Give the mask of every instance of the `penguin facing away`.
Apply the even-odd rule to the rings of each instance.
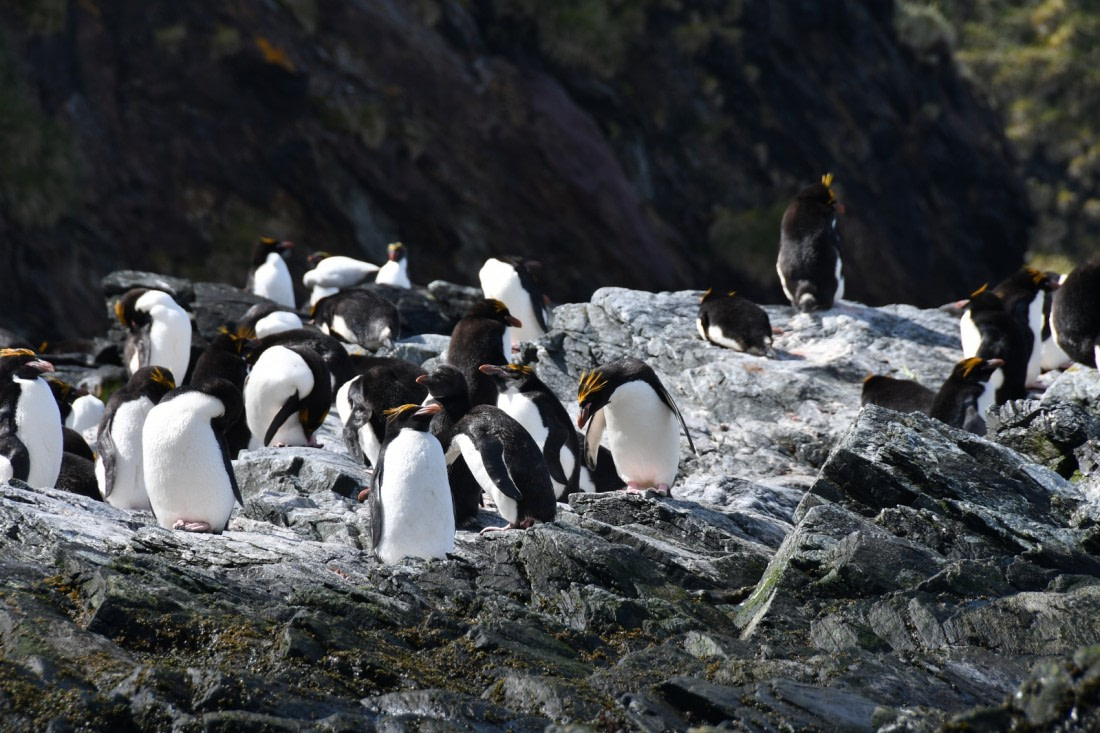
[[[511,354],[511,342],[510,329],[522,326],[521,322],[513,316],[503,302],[495,299],[485,299],[475,302],[453,328],[446,356],[446,362],[458,368],[466,379],[472,404],[482,404],[495,405],[497,400],[497,388],[492,378],[480,372],[479,367],[483,364],[500,364],[507,363]]]
[[[357,373],[349,353],[341,342],[334,337],[323,333],[318,329],[310,327],[284,331],[269,335],[256,342],[250,343],[246,355],[247,360],[254,365],[266,350],[276,345],[294,348],[306,348],[319,355],[323,361],[329,376],[330,390],[336,390]]]
[[[25,349],[2,349],[0,354],[0,442],[5,458],[0,459],[0,474],[8,474],[38,488],[54,487],[60,471],[63,449],[63,436],[61,416],[53,392],[41,375],[55,370],[53,365]]]
[[[318,300],[312,311],[314,323],[324,332],[348,343],[358,344],[374,352],[383,345],[390,346],[400,336],[400,317],[396,306],[385,298],[365,290],[344,290]]]
[[[444,558],[454,547],[455,524],[443,450],[438,440],[429,431],[429,422],[440,409],[438,404],[423,405],[407,404],[388,410],[386,434],[372,481],[370,498],[373,548],[380,561],[387,564],[398,562],[402,557]]]
[[[307,260],[312,268],[303,275],[303,283],[311,292],[309,305],[313,306],[322,298],[347,288],[369,281],[375,277],[380,268],[372,263],[345,256],[334,255],[321,251],[310,254]]]
[[[253,256],[246,289],[253,294],[261,296],[287,307],[295,308],[295,301],[293,283],[288,267],[284,258],[293,247],[293,243],[289,241],[279,241],[270,237],[262,237],[253,250]]]
[[[1000,359],[984,359],[980,357],[969,357],[957,363],[948,377],[938,391],[929,411],[929,415],[949,425],[982,435],[986,432],[986,411],[995,403],[995,394],[1004,379],[1001,369],[1005,362]]]
[[[407,249],[403,243],[395,242],[388,245],[387,249],[388,255],[388,260],[378,271],[375,279],[375,283],[410,289],[411,285],[407,272],[408,261],[407,254]]]
[[[996,390],[996,404],[1001,404],[1011,399],[1024,399],[1027,395],[1026,378],[1032,338],[1030,329],[1005,309],[1002,300],[988,289],[981,289],[971,297],[968,309],[970,320],[980,338],[976,352],[972,355],[985,359],[1000,359],[1004,362],[1002,367],[1003,381]]]
[[[253,305],[245,312],[237,323],[236,331],[239,336],[246,336],[261,339],[267,336],[285,331],[302,328],[302,320],[297,312],[285,306],[269,301],[263,301]]]
[[[143,427],[149,412],[165,395],[176,387],[171,374],[166,368],[157,367],[144,367],[134,374],[127,383],[110,397],[100,424],[97,438],[98,452],[94,466],[96,482],[103,500],[116,508],[137,511],[152,511],[145,485],[143,466]]]
[[[227,421],[243,408],[240,391],[226,380],[216,378],[173,390],[148,412],[143,428],[142,441],[143,473],[151,509],[160,527],[187,531],[221,533],[226,528],[235,503],[243,503],[225,440],[224,430]]]
[[[191,324],[189,315],[167,292],[153,289],[138,288],[128,291],[115,305],[115,313],[121,324],[129,330],[124,350],[125,364],[130,375],[142,367],[159,365],[167,368],[180,379],[187,374],[191,353]]]
[[[1037,379],[1041,370],[1040,365],[1043,343],[1043,331],[1046,326],[1044,312],[1044,306],[1046,295],[1058,287],[1058,281],[1049,277],[1047,274],[1029,266],[1025,266],[993,288],[993,293],[1000,298],[1006,311],[1015,318],[1025,338],[1029,350],[1026,369],[1025,384],[1033,384]]]
[[[834,177],[830,172],[822,177],[821,182],[803,189],[785,211],[782,219],[777,270],[782,287],[792,306],[803,312],[831,308],[844,294],[840,241],[836,228],[838,211],[843,211],[831,186]]]
[[[913,412],[928,414],[935,398],[936,392],[915,381],[895,378],[883,375],[871,375],[864,379],[861,394],[861,405],[873,404],[904,413]]]
[[[1055,292],[1052,305],[1051,326],[1056,342],[1072,361],[1093,367],[1100,367],[1097,361],[1097,340],[1100,336],[1100,277],[1100,257],[1074,268]]]
[[[548,322],[549,314],[542,290],[534,274],[539,263],[516,256],[507,256],[499,258],[489,258],[479,271],[479,280],[485,298],[498,300],[504,303],[510,312],[523,324],[511,330],[511,345],[514,349],[521,341],[535,341],[549,330]]]
[[[329,375],[321,357],[309,347],[275,345],[264,350],[256,361],[245,383],[244,400],[246,419],[251,435],[249,449],[255,449],[267,446],[317,446],[312,436],[327,416],[332,397]]]
[[[609,448],[620,476],[626,482],[629,492],[653,486],[658,494],[667,495],[678,470],[680,450],[679,432],[682,427],[692,451],[697,452],[683,419],[672,398],[651,367],[635,357],[627,356],[583,374],[578,385],[578,401],[581,411],[576,425],[583,429],[587,424],[585,457],[590,470],[594,469],[601,438],[606,430]]]
[[[773,333],[767,313],[758,305],[730,291],[724,294],[708,289],[701,298],[697,322],[697,328],[701,338],[717,345],[757,356],[767,356],[771,350]]]
[[[494,378],[499,391],[497,406],[523,426],[542,449],[557,500],[561,500],[566,496],[579,490],[579,478],[582,461],[577,433],[567,411],[555,394],[540,380],[529,365],[486,365],[480,367],[481,372]]]

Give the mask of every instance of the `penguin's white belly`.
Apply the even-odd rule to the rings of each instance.
[[[963,358],[970,358],[976,356],[981,344],[981,335],[979,330],[972,319],[970,310],[968,308],[963,314],[960,320],[960,337],[962,348]]]
[[[532,400],[526,397],[521,393],[505,393],[498,396],[498,407],[522,425],[528,432],[545,455],[546,445],[549,435],[549,430],[543,422],[537,406]],[[546,456],[547,461],[556,460],[561,464],[564,474],[567,478],[571,475],[573,463],[573,455],[563,446],[558,457]],[[551,480],[556,496],[560,498],[566,486],[551,477]]]
[[[340,292],[340,289],[335,287],[326,287],[317,285],[313,287],[311,291],[310,302],[310,306],[314,306],[322,299]]]
[[[141,366],[161,366],[170,370],[176,383],[183,383],[190,360],[191,334],[190,318],[182,308],[158,305],[149,310],[153,320],[149,333],[150,343],[150,363]]]
[[[518,519],[518,503],[503,493],[489,475],[480,452],[477,447],[469,437],[459,433],[452,440],[452,449],[456,447],[461,453],[471,473],[482,489],[490,495],[500,515],[511,524],[515,524]],[[522,491],[524,487],[516,485]]]
[[[841,300],[843,297],[845,289],[845,281],[842,272],[842,262],[839,251],[835,251],[836,261],[834,274],[837,284],[837,286],[834,298],[834,303]],[[834,221],[834,228],[835,226],[835,219]]]
[[[370,462],[372,466],[376,466],[381,448],[381,445],[370,424],[366,423],[359,429],[358,434],[360,447],[366,459]]]
[[[988,420],[987,410],[995,404],[996,391],[1003,385],[1004,377],[1002,369],[998,368],[990,375],[990,379],[986,382],[984,391],[979,397],[977,401],[977,408],[979,416],[984,420]]]
[[[406,260],[397,261],[389,260],[380,268],[376,277],[376,283],[389,285],[397,287],[410,288],[411,284],[407,274],[407,267]]]
[[[505,353],[509,353],[512,345],[516,345],[523,341],[534,341],[545,333],[539,324],[529,293],[524,289],[514,268],[504,262],[496,267],[484,266],[479,274],[485,297],[499,300],[505,304],[511,314],[521,322],[521,327],[511,329],[511,343]]]
[[[782,270],[781,264],[777,260],[776,269],[782,289],[784,293],[790,302],[794,303],[795,297],[787,282],[786,278]]]
[[[648,385],[641,381],[630,381],[618,387],[603,410],[606,422],[605,435],[620,476],[624,481],[637,483],[641,487],[654,487],[664,484],[671,486],[678,470],[680,450],[680,427],[675,415]]]
[[[338,416],[342,425],[345,425],[350,417],[352,408],[348,397],[348,393],[351,387],[356,381],[361,379],[361,376],[357,376],[343,383],[336,392],[334,400]]]
[[[1028,359],[1025,384],[1033,384],[1039,376],[1041,369],[1041,361],[1043,348],[1042,333],[1045,318],[1043,313],[1044,299],[1044,294],[1041,290],[1033,300],[1029,308],[1029,327],[1033,336],[1031,351]]]
[[[255,269],[253,277],[253,293],[267,298],[277,303],[291,307],[295,306],[292,281],[287,267],[281,256],[275,253],[269,253],[265,261]]]
[[[62,422],[57,404],[48,385],[40,377],[30,380],[14,377],[14,381],[20,384],[21,390],[15,413],[16,435],[28,451],[30,462],[27,483],[36,488],[51,488],[55,486],[59,475],[63,447]]]
[[[100,492],[106,502],[116,508],[129,510],[150,511],[151,507],[144,482],[142,436],[145,419],[154,404],[146,396],[122,404],[116,411],[112,423],[111,437],[116,448],[114,459],[115,472],[113,485],[108,496],[107,478],[102,456],[98,456],[95,463],[95,473]]]
[[[89,394],[78,397],[72,404],[72,410],[64,425],[84,436],[88,430],[97,428],[106,406],[98,397]]]
[[[307,272],[303,275],[303,284],[308,287],[330,289],[334,292],[341,288],[351,287],[365,280],[370,274],[378,272],[380,268],[372,263],[344,256],[329,256],[320,261],[314,269]]]
[[[153,408],[146,418],[143,433],[143,471],[149,502],[160,526],[169,529],[179,520],[190,522],[206,522],[217,532],[227,524],[235,502],[232,485],[226,471],[221,450],[210,421],[225,410],[218,400],[202,393],[189,393],[174,398]]]
[[[0,484],[6,483],[14,477],[14,469],[10,461],[6,456],[0,455]]]
[[[338,314],[333,316],[332,321],[331,330],[332,334],[338,336],[349,343],[355,344],[359,343],[359,338],[352,328],[349,326],[343,316]]]
[[[257,338],[261,339],[267,336],[286,331],[301,328],[302,324],[300,317],[293,313],[285,311],[276,311],[260,319],[255,325],[254,331]]]
[[[249,449],[254,450],[264,446],[264,439],[271,423],[287,400],[296,393],[301,398],[309,394],[314,386],[312,373],[303,359],[293,351],[281,346],[273,346],[263,352],[246,380],[244,391],[246,421],[251,433]],[[308,444],[298,413],[292,413],[279,427],[269,444],[281,443],[292,446],[300,446]]]
[[[437,439],[425,432],[404,429],[387,446],[381,486],[377,487],[382,508],[382,536],[375,550],[383,563],[395,563],[404,557],[443,558],[453,550],[455,530],[452,503],[443,451]]]
[[[741,345],[735,340],[726,336],[723,330],[718,325],[710,325],[707,331],[706,339],[718,345],[737,351],[743,351]]]
[[[1068,356],[1057,343],[1056,339],[1052,333],[1051,337],[1044,341],[1042,346],[1040,362],[1041,370],[1047,371],[1059,368],[1072,360]]]

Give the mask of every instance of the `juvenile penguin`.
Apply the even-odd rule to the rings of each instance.
[[[844,295],[840,239],[836,229],[838,210],[842,212],[831,185],[833,178],[832,173],[826,173],[820,182],[803,189],[785,211],[781,223],[781,232],[777,270],[782,287],[793,307],[803,312],[829,308]]]
[[[142,430],[142,459],[144,480],[153,514],[161,528],[189,531],[220,533],[226,528],[235,502],[244,505],[228,452],[224,433],[226,422],[242,409],[242,398],[239,390],[226,380],[212,379],[200,383],[178,388],[168,393],[148,413]]]
[[[267,446],[317,446],[312,435],[321,425],[328,412],[332,397],[329,375],[321,357],[309,347],[276,345],[264,350],[255,363],[245,383],[244,400],[246,419],[251,435],[249,449],[255,449]]]
[[[53,365],[25,349],[2,349],[0,353],[0,449],[4,457],[0,459],[0,477],[18,478],[37,488],[55,487],[59,473],[63,450],[63,436],[61,416],[53,392],[41,375],[54,370]]]
[[[385,436],[386,422],[386,411],[404,404],[420,404],[427,395],[427,389],[414,382],[412,389],[400,379],[391,367],[376,364],[348,382],[342,398],[338,396],[336,401],[344,427],[345,443],[351,456],[371,466],[376,465]]]
[[[444,558],[454,547],[455,522],[447,480],[446,462],[440,442],[429,432],[429,422],[441,408],[436,404],[424,406],[408,404],[389,410],[385,441],[373,476],[370,496],[373,549],[381,561],[387,564],[398,562],[402,557]]]
[[[511,342],[510,329],[522,327],[522,323],[512,315],[504,303],[494,299],[484,299],[474,303],[453,329],[446,356],[446,362],[458,368],[467,380],[472,405],[482,404],[495,405],[497,400],[497,388],[492,378],[478,371],[481,364],[506,364],[511,354]]]
[[[153,289],[138,288],[128,291],[115,305],[115,313],[121,324],[129,330],[124,350],[125,364],[130,375],[145,366],[163,366],[182,379],[187,372],[191,354],[191,322],[187,312],[166,292]]]
[[[358,344],[374,352],[383,345],[391,345],[400,335],[400,317],[396,306],[381,296],[365,290],[344,290],[318,300],[312,311],[314,323],[324,332],[348,343]]]
[[[958,362],[937,393],[929,412],[930,416],[954,427],[960,428],[984,436],[986,429],[986,412],[995,400],[995,393],[1003,379],[1001,368],[1005,363],[1000,359],[984,359],[980,357],[969,357]]]
[[[274,238],[262,237],[253,250],[253,256],[246,287],[249,292],[269,299],[281,305],[295,308],[295,301],[293,283],[287,264],[284,258],[293,247],[293,243],[288,241],[280,242]]]
[[[1072,361],[1098,368],[1097,343],[1100,333],[1100,257],[1075,267],[1055,293],[1052,306],[1051,326],[1056,342]]]
[[[78,388],[74,391],[76,395],[72,402],[72,408],[70,413],[64,420],[65,427],[69,428],[80,434],[87,439],[90,433],[94,435],[98,429],[98,425],[105,411],[105,404],[100,398],[83,389]]]
[[[167,393],[175,388],[174,378],[166,368],[157,367],[144,367],[136,372],[127,383],[110,397],[99,426],[97,441],[98,451],[94,467],[96,482],[103,500],[116,508],[139,511],[150,511],[151,507],[144,481],[142,431],[149,412]]]
[[[506,256],[499,258],[489,258],[479,272],[479,280],[485,298],[498,300],[504,303],[510,311],[523,325],[510,330],[512,348],[516,348],[521,341],[534,341],[548,331],[549,313],[544,295],[534,273],[539,263],[516,256]]]
[[[682,416],[672,398],[651,367],[639,359],[627,356],[581,375],[578,390],[578,400],[581,410],[577,423],[579,428],[586,427],[586,460],[590,469],[594,469],[601,438],[606,429],[609,448],[620,476],[632,491],[654,486],[658,494],[667,495],[678,470],[680,450],[679,432],[682,427],[692,451],[697,452]]]
[[[769,318],[764,310],[757,304],[730,291],[724,294],[708,289],[701,298],[697,321],[697,328],[701,338],[719,346],[758,356],[765,356],[770,354],[773,334]]]
[[[269,301],[264,301],[253,305],[245,312],[237,324],[237,333],[242,336],[249,335],[262,340],[267,336],[285,331],[302,328],[303,324],[301,317],[297,312],[285,306]]]
[[[303,283],[311,292],[309,305],[313,306],[322,298],[347,288],[372,280],[381,268],[375,264],[345,256],[332,255],[322,251],[311,254],[307,259],[312,268],[303,275]]]
[[[935,391],[913,380],[899,379],[883,375],[871,375],[864,379],[861,394],[861,405],[873,404],[904,413],[913,412],[928,414],[936,395]]]
[[[579,490],[579,474],[582,461],[577,433],[566,409],[554,393],[538,377],[530,365],[507,364],[503,365],[482,365],[479,370],[493,378],[499,391],[497,406],[523,426],[541,448],[550,474],[556,498],[560,499]]]
[[[378,271],[375,279],[375,283],[410,289],[411,285],[407,272],[408,261],[407,254],[407,249],[403,243],[395,242],[388,245],[388,260]]]
[[[1007,310],[1000,298],[991,291],[983,288],[971,296],[963,322],[968,320],[977,336],[977,347],[971,354],[968,350],[973,348],[973,334],[964,343],[964,357],[969,358],[975,356],[985,359],[1003,359],[1003,381],[996,390],[996,405],[1012,399],[1024,399],[1027,395],[1026,385],[1028,362],[1031,352],[1031,330]]]

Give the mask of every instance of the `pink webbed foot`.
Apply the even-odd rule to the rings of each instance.
[[[195,522],[179,519],[173,525],[173,529],[189,532],[195,532],[208,533],[212,532],[212,528],[209,523],[202,521]]]
[[[371,490],[371,486],[367,486],[360,491],[357,496],[357,500],[360,502],[364,502],[369,496]]]
[[[661,483],[655,490],[658,496],[670,497],[670,487],[666,484]]]
[[[489,533],[506,531],[520,529],[528,529],[535,524],[534,520],[530,518],[526,518],[521,521],[514,523],[510,523],[502,527],[498,526],[491,526],[483,528],[479,534],[483,535]]]
[[[623,491],[630,494],[644,494],[646,490],[639,486],[638,482],[632,481],[628,482],[626,487]]]

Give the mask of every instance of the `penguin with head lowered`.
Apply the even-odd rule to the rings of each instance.
[[[999,297],[1005,310],[1016,320],[1028,349],[1025,377],[1025,384],[1029,385],[1035,383],[1040,374],[1043,343],[1043,333],[1046,326],[1044,311],[1046,296],[1058,287],[1058,280],[1032,267],[1025,266],[993,288],[993,293]]]
[[[336,402],[343,425],[344,440],[350,455],[368,465],[376,465],[384,438],[387,421],[386,411],[404,404],[419,404],[427,397],[427,390],[415,381],[410,385],[400,378],[393,367],[384,362],[369,367],[344,385],[337,397]]]
[[[1073,269],[1055,293],[1052,306],[1051,325],[1055,340],[1068,357],[1077,363],[1100,368],[1100,349],[1098,343],[1100,333],[1100,258],[1096,258]]]
[[[390,346],[400,335],[400,317],[396,306],[381,296],[365,290],[354,289],[341,291],[320,299],[312,309],[313,322],[324,332],[348,343],[358,344],[374,352],[383,345]]]
[[[335,255],[319,250],[308,256],[307,261],[313,267],[303,275],[302,282],[310,291],[309,305],[313,306],[322,298],[333,294],[341,290],[372,280],[377,274],[380,268],[372,263],[345,256]]]
[[[40,377],[44,373],[54,371],[53,365],[26,349],[1,349],[0,354],[0,481],[15,477],[37,488],[54,488],[59,475],[63,450],[63,433],[60,412],[50,386]]]
[[[1005,308],[1003,301],[995,294],[983,286],[971,296],[966,312],[960,321],[964,357],[968,358],[976,356],[986,360],[999,359],[1003,361],[1002,373],[1004,378],[996,390],[995,401],[1000,404],[1012,399],[1024,399],[1027,395],[1027,372],[1029,359],[1032,352],[1032,334],[1029,328]]]
[[[298,312],[288,307],[269,301],[262,301],[251,306],[242,316],[236,325],[237,334],[261,339],[267,336],[285,331],[302,328],[303,324],[301,317]]]
[[[479,370],[495,379],[499,391],[497,406],[521,424],[542,449],[557,499],[561,500],[569,494],[579,491],[579,477],[582,460],[576,431],[566,409],[557,397],[538,377],[531,366],[514,364],[496,365],[485,364]]]
[[[248,365],[244,352],[248,343],[247,339],[223,327],[196,360],[189,381],[196,383],[215,378],[226,379],[243,392],[248,372]],[[250,434],[243,411],[227,425],[226,434],[231,458],[236,459],[241,451],[248,446]]]
[[[125,364],[130,375],[145,366],[163,366],[181,379],[187,374],[191,353],[192,328],[189,314],[167,293],[156,289],[136,288],[127,292],[115,303],[115,313],[120,323],[129,330],[124,350]]]
[[[374,280],[378,284],[410,289],[411,285],[407,271],[408,262],[406,246],[400,242],[394,242],[387,246],[388,259],[378,271]]]
[[[871,375],[864,379],[861,394],[861,406],[872,404],[905,413],[914,412],[928,414],[937,393],[914,380],[899,379],[883,375]]]
[[[534,341],[547,332],[549,315],[544,294],[535,275],[535,270],[540,266],[537,262],[517,256],[506,256],[498,258],[489,258],[479,272],[479,280],[485,298],[498,300],[504,303],[508,309],[523,325],[511,330],[511,340],[513,349],[522,341]]]
[[[1002,367],[1005,363],[1000,359],[984,359],[980,357],[969,357],[958,362],[937,393],[928,414],[949,425],[982,435],[986,432],[986,411],[994,404],[996,391],[1003,380]]]
[[[463,376],[453,367],[445,364],[420,380],[442,408],[432,429],[443,444],[448,463],[454,463],[461,457],[478,487],[492,497],[499,513],[508,522],[507,529],[526,528],[537,522],[551,522],[556,514],[556,500],[548,469],[541,448],[522,425],[493,404],[469,406],[469,399],[462,389]],[[462,498],[456,490],[456,505]],[[452,489],[456,488],[452,477]],[[490,531],[500,528],[485,528]]]
[[[139,369],[127,383],[110,397],[99,426],[97,441],[98,451],[94,466],[96,482],[103,500],[118,509],[150,511],[151,507],[144,483],[142,433],[146,418],[154,406],[170,391],[176,388],[172,374],[165,367],[153,366]]]
[[[785,211],[782,219],[777,270],[783,290],[793,307],[803,312],[830,308],[844,295],[840,239],[836,229],[838,211],[843,211],[831,186],[833,177],[830,173],[824,175],[820,182],[803,189]]]
[[[679,466],[681,427],[693,452],[697,452],[683,419],[672,398],[651,367],[639,359],[627,356],[582,374],[578,388],[578,400],[581,410],[577,425],[582,429],[586,427],[586,462],[594,471],[601,438],[606,431],[609,449],[620,476],[626,482],[628,490],[637,491],[651,486],[659,494],[668,495]]]
[[[697,328],[701,338],[717,345],[757,356],[765,356],[770,354],[773,334],[769,318],[760,306],[730,291],[722,293],[709,289],[701,297],[697,323]]]
[[[511,329],[520,327],[522,323],[512,315],[504,303],[494,299],[486,299],[475,302],[453,328],[446,356],[446,362],[458,368],[466,379],[472,405],[495,405],[497,400],[497,388],[492,378],[480,372],[481,364],[500,364],[507,363],[511,354]]]
[[[266,349],[260,354],[246,380],[243,394],[246,419],[251,435],[249,449],[255,449],[267,446],[316,446],[313,435],[323,422],[331,405],[332,395],[329,374],[320,356],[309,347],[276,345]]]
[[[278,304],[292,308],[296,306],[292,279],[285,258],[293,248],[293,243],[289,241],[281,241],[265,236],[260,239],[254,249],[246,287],[249,292],[269,299]]]
[[[243,502],[225,440],[225,425],[243,408],[240,390],[226,380],[215,378],[176,389],[166,394],[147,414],[142,432],[142,459],[144,480],[152,511],[160,527],[195,532],[221,533],[227,526],[234,504]]]
[[[454,547],[455,521],[448,484],[445,458],[440,442],[428,431],[431,418],[442,408],[437,404],[426,405],[406,404],[388,410],[386,434],[372,479],[370,498],[373,549],[383,563],[394,563],[405,557],[444,558]]]

